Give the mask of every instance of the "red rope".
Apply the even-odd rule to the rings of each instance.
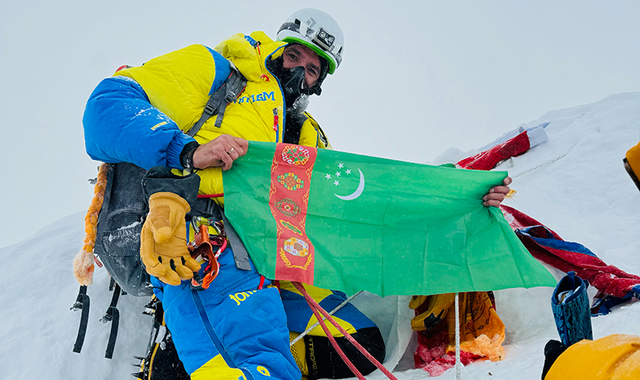
[[[325,333],[338,353],[348,366],[360,380],[361,375],[357,370],[340,349],[322,319],[317,313],[319,312],[341,332],[366,358],[386,375],[389,379],[396,380],[398,379],[376,359],[365,349],[345,330],[333,319],[331,315],[318,304],[306,291],[303,285],[298,282],[291,282],[304,296]]]
[[[346,355],[339,346],[335,340],[335,339],[324,322],[321,316],[316,308],[317,303],[313,304],[312,305],[311,301],[315,302],[312,298],[309,300],[310,297],[304,288],[301,284],[296,282],[291,282],[305,297],[312,311],[326,335],[337,352],[344,362],[357,378],[361,380],[367,380],[358,370],[352,362],[348,359]]]
[[[220,194],[199,194],[198,193],[197,198],[214,198],[221,197],[225,194],[222,193],[218,193]]]

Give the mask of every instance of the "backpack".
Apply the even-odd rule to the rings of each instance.
[[[85,264],[91,282],[93,267],[91,259],[100,267],[104,266],[111,277],[109,289],[113,294],[110,305],[100,321],[104,323],[112,322],[105,357],[109,359],[113,357],[119,322],[119,314],[117,303],[121,295],[151,296],[153,292],[149,277],[140,258],[140,236],[148,211],[147,197],[144,190],[143,180],[148,171],[129,163],[103,164],[97,178],[106,177],[106,183],[96,183],[96,195],[85,220],[85,230],[94,229],[95,242],[87,244],[90,233],[85,239],[85,245],[74,261],[74,267]],[[220,127],[227,104],[235,101],[245,88],[247,80],[233,67],[230,75],[220,87],[210,97],[199,120],[186,133],[192,137],[211,116],[219,115],[214,126]],[[81,310],[80,324],[72,352],[80,353],[84,342],[88,321],[90,303],[86,282],[81,281],[76,272],[76,276],[81,285],[75,302],[71,309],[73,311]],[[200,205],[200,209],[211,213],[213,200],[204,200]],[[92,209],[98,209],[97,226],[90,226],[94,216],[90,216]],[[98,187],[105,187],[102,196],[98,193]],[[129,67],[123,64],[117,71]],[[96,207],[95,203],[102,204]]]
[[[151,296],[153,292],[149,277],[140,258],[140,235],[149,209],[143,189],[142,181],[147,171],[129,163],[107,164],[107,181],[105,189],[103,205],[98,218],[96,239],[94,251],[114,281],[124,292],[136,296]]]
[[[100,175],[105,176],[105,180],[102,205],[98,215],[93,252],[96,264],[100,267],[104,266],[111,278],[109,289],[113,293],[110,305],[100,321],[104,323],[112,322],[105,357],[111,360],[113,356],[119,323],[119,313],[117,305],[120,296],[128,294],[136,296],[152,296],[153,291],[149,276],[144,267],[139,254],[140,246],[140,236],[148,211],[147,198],[144,193],[143,180],[148,171],[129,163],[119,163],[115,164],[103,164]],[[87,285],[81,285],[76,301],[70,310],[82,310],[80,325],[73,350],[76,354],[81,352],[88,323],[90,300],[87,294]]]

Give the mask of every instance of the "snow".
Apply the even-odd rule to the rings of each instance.
[[[506,204],[526,213],[550,227],[566,240],[582,243],[608,263],[634,274],[640,274],[640,233],[640,193],[623,168],[622,160],[627,150],[640,140],[640,93],[623,93],[610,96],[596,103],[552,111],[521,126],[528,128],[549,122],[546,128],[549,140],[521,156],[502,163],[497,169],[508,170],[515,180],[511,187],[518,192]],[[91,309],[87,334],[82,354],[73,353],[72,349],[78,327],[80,313],[70,311],[78,290],[72,271],[72,261],[83,241],[84,213],[75,213],[52,224],[22,242],[0,249],[0,256],[4,258],[0,279],[0,366],[3,378],[20,379],[132,379],[129,374],[136,371],[134,355],[143,356],[151,326],[151,317],[140,314],[147,299],[125,296],[119,300],[120,327],[113,360],[104,359],[110,325],[98,322],[110,303],[109,278],[104,269],[97,269],[93,285],[89,287]],[[496,292],[497,310],[507,327],[506,356],[502,362],[477,361],[462,369],[462,379],[539,379],[543,363],[543,348],[548,339],[558,339],[550,307],[551,288],[505,290]],[[401,362],[402,348],[409,343],[411,336],[407,320],[411,318],[405,299],[389,298],[372,302],[369,295],[354,301],[371,312],[388,338],[389,352],[387,363],[391,366],[400,361],[399,368],[406,368],[406,358]],[[640,334],[640,302],[632,302],[617,308],[609,315],[592,319],[594,339],[614,333]],[[402,380],[424,379],[429,374],[419,369],[396,371],[396,376]],[[454,161],[471,153],[452,148],[435,160]],[[444,380],[455,378],[455,370],[449,370],[439,377]],[[378,371],[367,378],[380,379],[386,378]],[[552,268],[552,273],[559,279],[562,274]]]

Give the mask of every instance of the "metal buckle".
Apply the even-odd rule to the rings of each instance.
[[[233,103],[237,98],[237,94],[233,91],[232,90],[228,90],[226,93],[226,95],[225,99],[227,103]]]
[[[204,112],[208,115],[213,115],[214,111],[218,110],[217,109],[217,106],[213,106],[212,102],[207,102],[206,106],[205,104]]]
[[[195,234],[194,241],[189,243],[188,248],[191,254],[192,258],[196,259],[200,258],[208,263],[204,269],[204,277],[201,277],[198,272],[194,272],[190,284],[193,289],[200,291],[208,288],[213,280],[218,276],[220,265],[217,259],[226,248],[228,244],[222,224],[218,221],[213,222],[208,219],[200,217],[194,217],[191,222],[195,231],[199,231]],[[218,234],[212,238],[209,235],[209,226],[213,227]],[[214,245],[217,249],[214,254]]]

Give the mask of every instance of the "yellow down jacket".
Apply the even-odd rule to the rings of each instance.
[[[151,104],[175,122],[181,130],[187,131],[200,117],[209,97],[228,77],[228,59],[247,80],[246,88],[236,101],[227,106],[220,129],[214,125],[217,116],[210,118],[194,137],[201,144],[209,142],[223,133],[254,141],[283,142],[285,115],[283,94],[279,82],[265,66],[266,59],[274,59],[280,56],[286,43],[272,40],[263,32],[255,32],[248,36],[241,34],[233,35],[216,46],[214,51],[203,45],[194,45],[157,57],[140,66],[119,71],[114,75],[128,77],[136,81],[144,90]],[[331,148],[319,125],[306,113],[307,118],[301,129],[299,144],[319,148]],[[201,178],[200,194],[223,194],[221,168],[209,168],[198,172]]]

